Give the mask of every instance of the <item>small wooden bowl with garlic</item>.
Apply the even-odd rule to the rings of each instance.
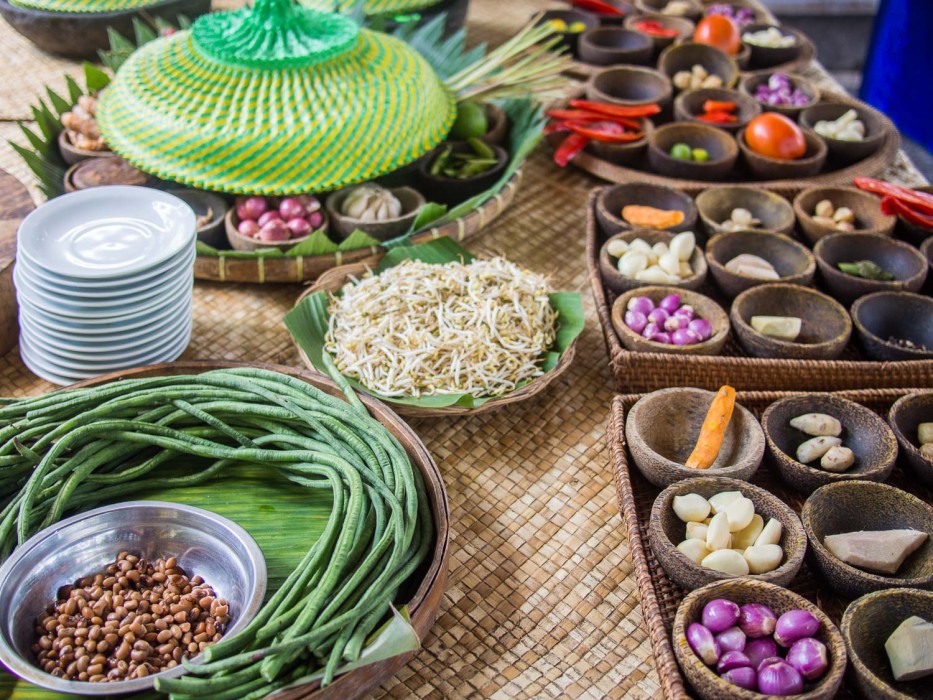
[[[388,189],[371,183],[346,188],[333,193],[326,198],[325,206],[329,219],[335,230],[342,238],[346,238],[357,229],[381,241],[389,240],[407,233],[425,202],[425,198],[418,192],[409,187],[400,187]]]
[[[749,288],[771,282],[781,282],[806,286],[811,285],[816,271],[816,262],[812,253],[803,245],[782,234],[760,231],[733,231],[715,235],[707,244],[705,255],[714,280],[721,291],[732,299]]]
[[[841,232],[854,232],[887,236],[892,236],[898,218],[884,215],[881,211],[879,198],[869,193],[850,187],[815,187],[801,191],[793,201],[793,208],[804,236],[812,246],[823,236]]]
[[[701,476],[673,484],[660,493],[653,505],[649,522],[649,541],[659,562],[673,581],[689,591],[719,580],[747,576],[779,585],[788,585],[802,566],[806,549],[806,534],[799,519],[790,507],[768,491],[743,481],[721,477]]]
[[[708,268],[702,250],[697,246],[694,234],[688,231],[677,234],[655,229],[637,229],[616,234],[605,242],[600,251],[599,262],[600,270],[604,283],[616,293],[621,294],[635,288],[659,284],[693,290],[698,289],[706,279]]]

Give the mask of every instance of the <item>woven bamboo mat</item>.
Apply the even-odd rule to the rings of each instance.
[[[468,419],[420,420],[412,423],[442,468],[451,501],[451,556],[449,582],[439,618],[419,655],[373,697],[422,698],[656,697],[661,692],[643,620],[628,547],[616,504],[605,431],[611,396],[611,377],[585,271],[583,226],[586,194],[596,182],[574,170],[558,171],[541,149],[527,166],[525,180],[512,207],[469,247],[476,251],[499,252],[532,269],[549,273],[555,288],[581,292],[586,305],[587,323],[573,367],[556,385],[527,403]],[[300,286],[196,284],[193,340],[184,357],[264,361],[302,366],[280,319],[302,290]],[[501,41],[542,4],[527,0],[474,0],[470,20],[475,36],[492,42]],[[0,395],[25,395],[52,388],[30,375],[14,352],[0,359]],[[0,93],[0,114],[20,114],[38,83],[32,78],[19,89]],[[889,175],[909,183],[920,178],[906,160]],[[0,165],[23,178],[24,172],[3,147]],[[0,47],[6,47],[11,31],[1,26]],[[47,58],[34,69],[44,70]]]

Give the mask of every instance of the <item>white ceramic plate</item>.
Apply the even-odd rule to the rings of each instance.
[[[79,286],[63,283],[61,276],[43,276],[24,256],[16,260],[15,267],[26,280],[49,293],[76,301],[105,299],[106,300],[116,299],[158,288],[167,277],[176,275],[183,271],[193,275],[193,265],[196,253],[193,248],[178,257],[174,257],[171,262],[159,267],[156,272],[144,278],[135,278],[131,281],[120,285],[107,286],[94,284]]]
[[[192,300],[190,295],[174,301],[161,308],[144,313],[120,322],[112,321],[106,321],[102,323],[87,323],[75,322],[71,319],[63,320],[59,318],[55,318],[36,308],[24,306],[20,306],[20,316],[26,315],[40,326],[71,335],[83,336],[118,335],[138,329],[147,328],[171,318],[192,314]]]
[[[86,279],[106,279],[144,271],[156,266],[190,245],[196,236],[196,217],[190,206],[174,195],[146,187],[122,186],[101,186],[63,195],[47,202],[28,215],[21,224],[18,233],[18,252],[49,272]]]
[[[144,281],[148,284],[158,281],[162,275],[180,265],[192,265],[196,251],[194,244],[186,247],[157,266],[144,271],[139,271],[123,276],[106,279],[87,280],[49,272],[25,256],[21,255],[17,257],[17,263],[29,269],[34,276],[59,287],[66,292],[80,293],[84,291],[97,292],[113,289],[120,293],[131,291]]]
[[[184,270],[170,279],[166,279],[165,286],[122,303],[107,304],[101,301],[87,303],[81,302],[75,303],[70,300],[49,296],[26,279],[15,268],[13,277],[19,300],[25,299],[34,306],[39,308],[51,315],[85,320],[98,319],[117,319],[126,315],[140,312],[158,306],[168,300],[185,293],[186,289],[193,287],[193,277]]]
[[[147,359],[171,349],[185,338],[190,339],[192,325],[190,321],[161,338],[125,351],[106,350],[100,353],[83,354],[67,350],[59,350],[43,342],[41,336],[37,337],[26,327],[22,328],[21,337],[25,339],[25,343],[30,349],[30,354],[34,357],[64,369],[90,371],[109,368],[115,365],[126,366],[135,366],[148,363]]]
[[[27,317],[20,318],[20,328],[25,331],[33,338],[40,339],[43,346],[48,345],[51,352],[68,356],[69,353],[75,353],[83,357],[92,357],[106,353],[119,351],[131,353],[159,342],[174,333],[186,323],[186,318],[173,318],[155,328],[146,328],[134,337],[112,336],[94,336],[94,343],[63,336],[37,325]]]

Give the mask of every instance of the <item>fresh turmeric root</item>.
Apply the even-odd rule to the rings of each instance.
[[[702,469],[709,469],[715,461],[721,449],[724,439],[725,433],[733,413],[735,402],[735,389],[727,385],[719,389],[711,404],[703,423],[697,443],[686,462],[687,467]]]

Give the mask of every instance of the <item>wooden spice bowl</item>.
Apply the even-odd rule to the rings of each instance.
[[[826,484],[851,480],[886,481],[894,468],[899,448],[893,431],[879,415],[858,403],[827,394],[815,393],[788,397],[773,403],[765,410],[761,420],[768,447],[766,461],[777,470],[783,480],[797,491],[808,494]],[[855,455],[855,465],[845,472],[837,473],[827,471],[819,467],[819,463],[803,464],[796,459],[796,451],[799,445],[812,437],[792,427],[789,421],[806,413],[822,413],[833,416],[843,424],[842,441]]]
[[[675,355],[715,355],[720,353],[728,338],[729,330],[729,318],[725,311],[709,297],[689,289],[671,286],[645,286],[634,288],[618,297],[611,308],[611,321],[622,344],[629,350],[635,352],[651,352]],[[699,343],[687,345],[676,345],[648,340],[628,327],[623,320],[629,301],[635,297],[644,296],[651,298],[656,304],[662,299],[671,294],[679,294],[683,302],[694,308],[697,318],[707,319],[712,325],[712,334],[710,338]]]
[[[646,13],[661,13],[671,0],[635,0],[635,8],[641,12]],[[703,9],[699,0],[685,0],[687,6],[689,6],[687,12],[682,15],[672,16],[675,18],[686,18],[690,20],[697,20],[703,15]],[[663,17],[670,17],[670,15],[659,15]]]
[[[651,34],[645,34],[652,40],[656,54],[675,42],[685,40],[692,36],[695,30],[695,23],[684,17],[678,17],[649,12],[644,14],[631,15],[623,21],[623,26],[631,30],[639,31],[635,25],[643,21],[657,22],[661,27],[679,32],[676,36],[659,36]]]
[[[87,159],[111,157],[115,155],[110,149],[98,150],[93,150],[80,148],[72,144],[65,129],[59,131],[58,144],[61,155],[66,164],[70,166]]]
[[[695,493],[707,499],[721,491],[740,491],[743,496],[753,501],[756,513],[767,523],[772,517],[783,525],[780,545],[784,552],[784,559],[778,568],[762,574],[749,574],[748,578],[784,586],[793,580],[803,563],[807,539],[799,518],[789,506],[768,491],[745,481],[729,478],[709,476],[699,476],[674,483],[663,490],[654,501],[649,520],[649,539],[652,550],[663,568],[674,582],[690,591],[716,581],[738,578],[732,575],[705,567],[692,561],[675,547],[685,539],[686,524],[675,514],[672,503],[675,497]]]
[[[920,249],[921,253],[924,254],[928,262],[930,268],[933,268],[933,235],[928,238],[921,244]]]
[[[671,107],[673,96],[673,89],[669,78],[661,72],[650,68],[634,66],[620,66],[605,69],[593,75],[587,83],[585,89],[587,98],[596,101],[626,106],[639,106],[658,104],[664,112]]]
[[[822,622],[815,637],[827,647],[829,664],[826,674],[816,683],[807,682],[803,693],[792,696],[796,700],[829,700],[835,697],[840,688],[846,667],[847,655],[842,635],[826,614],[820,608],[801,596],[777,585],[753,578],[734,578],[713,583],[689,593],[682,601],[675,615],[672,632],[672,639],[675,655],[689,682],[704,700],[763,700],[764,695],[731,685],[703,663],[690,648],[686,638],[686,630],[691,623],[699,621],[704,606],[713,599],[728,599],[739,605],[758,603],[768,606],[779,616],[785,612],[796,609],[808,610]]]
[[[924,255],[913,246],[891,238],[860,233],[838,233],[819,238],[813,250],[823,280],[832,295],[842,302],[848,304],[860,297],[877,291],[890,290],[919,291],[927,277],[929,265]],[[873,280],[846,273],[839,269],[838,264],[868,260],[877,264],[885,271],[895,275],[895,280]]]
[[[664,210],[678,210],[684,213],[684,220],[679,224],[663,230],[676,233],[695,230],[697,218],[697,210],[692,198],[683,192],[670,187],[642,184],[619,184],[603,189],[596,201],[595,210],[597,219],[605,234],[610,235],[626,230],[636,228],[622,218],[621,213],[626,205],[642,205]]]
[[[740,344],[751,356],[769,358],[804,359],[836,359],[843,351],[852,333],[852,323],[845,308],[830,297],[815,290],[797,285],[773,283],[753,287],[739,294],[733,302],[730,313],[732,325]],[[793,317],[802,319],[802,328],[797,340],[792,342],[769,337],[755,331],[750,324],[751,317],[759,315]]]
[[[680,387],[660,390],[643,396],[629,411],[625,426],[625,439],[636,466],[649,482],[661,488],[683,480],[697,477],[697,470],[684,465],[694,447],[702,425],[716,392],[693,388]],[[721,449],[714,463],[704,474],[709,477],[727,477],[743,481],[749,480],[758,468],[765,450],[764,434],[758,420],[745,408],[736,402],[733,414],[725,433]]]
[[[896,291],[880,291],[861,297],[852,306],[850,312],[862,349],[872,359],[883,361],[922,359],[933,359],[933,298],[918,294]],[[891,340],[893,338],[906,340],[916,344],[915,348],[906,347]]]
[[[648,139],[648,161],[653,171],[667,177],[712,181],[724,179],[732,171],[739,154],[735,141],[728,133],[709,125],[691,122],[675,122],[657,128]],[[692,149],[704,149],[708,154],[709,160],[701,162],[674,158],[669,152],[675,145],[685,143]]]
[[[650,62],[655,50],[653,41],[645,34],[619,26],[604,26],[586,30],[579,39],[578,54],[581,60],[592,65],[609,66],[622,64],[645,65]]]
[[[933,486],[933,462],[922,457],[918,440],[918,427],[920,423],[933,422],[933,391],[922,391],[902,397],[893,404],[888,414],[888,422],[893,431],[908,466],[915,476],[927,485]]]
[[[859,120],[865,125],[865,135],[862,141],[849,141],[823,136],[819,136],[826,142],[830,157],[841,163],[853,163],[869,156],[880,148],[886,137],[886,127],[881,115],[868,108],[855,107],[850,104],[826,101],[801,110],[799,117],[800,125],[813,130],[819,121],[834,121],[850,110],[857,112]]]
[[[228,242],[234,250],[245,251],[254,251],[274,248],[284,252],[307,239],[317,231],[313,231],[304,236],[283,241],[267,242],[241,234],[238,230],[239,221],[235,206],[228,209],[224,218],[224,223]],[[322,225],[316,230],[328,231],[329,221],[325,215]]]
[[[647,150],[649,137],[654,130],[653,122],[649,119],[634,119],[639,123],[644,136],[638,140],[620,143],[601,142],[593,140],[585,147],[598,157],[609,162],[621,165],[628,165],[638,163],[642,161]]]
[[[746,209],[762,223],[753,230],[762,230],[789,235],[793,232],[796,221],[793,208],[789,202],[779,195],[764,189],[742,186],[728,186],[726,187],[715,187],[705,190],[696,197],[695,204],[704,227],[709,235],[729,231],[723,227],[723,223],[731,220],[732,210],[739,208]]]
[[[584,31],[601,26],[596,16],[588,12],[568,9],[566,10],[549,10],[542,13],[537,21],[537,25],[546,24],[554,20],[564,21],[568,26],[575,23],[580,23],[587,27]],[[567,48],[571,55],[578,56],[579,41],[583,32],[576,32],[566,31],[558,33],[561,38],[560,46]]]
[[[896,231],[897,236],[915,245],[919,246],[929,240],[933,235],[933,228],[921,226],[908,221],[902,217],[898,215]],[[933,184],[914,188],[917,192],[924,192],[929,194],[933,194]],[[933,251],[927,255],[933,262]],[[933,244],[928,244],[926,250],[930,251]]]
[[[723,87],[730,88],[734,86],[739,77],[739,67],[735,60],[724,52],[712,46],[691,41],[669,46],[660,54],[657,68],[671,80],[679,71],[690,71],[694,65],[702,65],[710,75],[717,75],[722,79]]]
[[[914,588],[898,588],[868,594],[851,603],[845,611],[840,625],[855,682],[860,694],[869,700],[912,700],[918,698],[930,697],[930,677],[912,681],[895,681],[885,647],[885,642],[899,625],[910,616],[918,616],[927,621],[933,620],[933,593]]]
[[[425,202],[425,198],[417,191],[409,187],[390,188],[389,191],[400,201],[402,215],[391,219],[380,221],[364,221],[341,214],[341,209],[347,196],[357,187],[352,186],[328,195],[325,201],[325,210],[337,234],[345,239],[357,229],[381,241],[389,240],[408,232]]]
[[[674,101],[674,116],[676,120],[691,123],[697,123],[712,126],[721,130],[734,133],[743,128],[762,111],[759,103],[749,96],[732,89],[722,88],[702,88],[682,92]],[[737,108],[734,114],[737,118],[736,122],[719,124],[707,122],[699,118],[703,111],[703,105],[707,100],[735,102]]]
[[[808,538],[815,568],[836,592],[845,597],[854,598],[871,592],[893,588],[933,588],[933,536],[929,538],[905,560],[896,574],[892,576],[876,574],[844,563],[827,549],[823,543],[825,536],[860,531],[911,529],[933,534],[933,508],[918,497],[889,485],[868,481],[852,480],[824,485],[812,493],[802,506],[801,519]]]
[[[608,26],[620,25],[626,17],[635,14],[635,9],[633,4],[627,0],[603,0],[609,5],[620,11],[616,14],[608,14],[594,11],[593,13],[598,19],[601,25]]]
[[[609,255],[608,250],[609,243],[616,240],[621,240],[627,243],[639,238],[653,245],[661,242],[669,244],[676,234],[661,230],[653,229],[638,229],[630,231],[623,231],[613,236],[603,244],[600,251],[599,260],[600,271],[604,282],[610,289],[620,294],[639,287],[653,286],[654,283],[645,282],[632,278],[625,277],[618,271],[616,259]],[[700,246],[696,246],[689,262],[694,274],[668,286],[693,290],[698,289],[706,279],[708,268]]]
[[[800,53],[804,44],[803,34],[787,26],[779,26],[768,22],[751,24],[741,29],[743,44],[750,48],[749,67],[753,70],[767,69],[795,60]],[[761,46],[745,41],[746,34],[766,30],[771,27],[775,27],[785,36],[791,36],[795,40],[792,45],[784,47],[775,47]]]
[[[736,136],[739,147],[750,170],[757,177],[763,179],[801,179],[815,176],[821,172],[825,163],[827,155],[827,146],[813,131],[802,129],[806,145],[806,150],[803,156],[794,160],[782,160],[765,156],[756,152],[751,149],[745,139],[745,130],[743,129]]]
[[[754,99],[761,105],[764,111],[773,111],[789,117],[796,121],[799,115],[803,110],[816,104],[820,96],[820,90],[813,83],[799,75],[793,74],[786,74],[793,90],[798,89],[810,100],[804,105],[797,106],[789,105],[775,105],[759,100],[755,97],[758,86],[766,84],[774,73],[784,71],[763,70],[750,73],[743,78],[739,84],[740,90]]]
[[[740,254],[755,254],[771,263],[783,283],[808,286],[812,283],[816,269],[816,263],[813,255],[806,247],[784,235],[765,231],[735,231],[716,234],[707,244],[705,256],[713,277],[720,290],[731,299],[748,289],[771,282],[733,272],[726,268],[726,264]]]
[[[880,208],[880,199],[874,195],[852,187],[812,187],[802,191],[794,198],[793,207],[804,236],[811,244],[815,244],[821,237],[841,232],[836,228],[814,221],[816,206],[820,201],[829,200],[835,209],[842,207],[848,208],[854,213],[856,233],[891,236],[898,218],[884,215]]]
[[[455,178],[431,173],[431,168],[435,160],[440,157],[447,144],[442,144],[435,149],[430,157],[423,160],[417,172],[418,190],[430,201],[442,203],[451,206],[464,201],[485,191],[501,178],[509,162],[509,155],[506,150],[496,144],[486,144],[493,150],[497,163],[485,171],[467,178]],[[474,153],[468,142],[455,141],[449,143],[453,154]]]

